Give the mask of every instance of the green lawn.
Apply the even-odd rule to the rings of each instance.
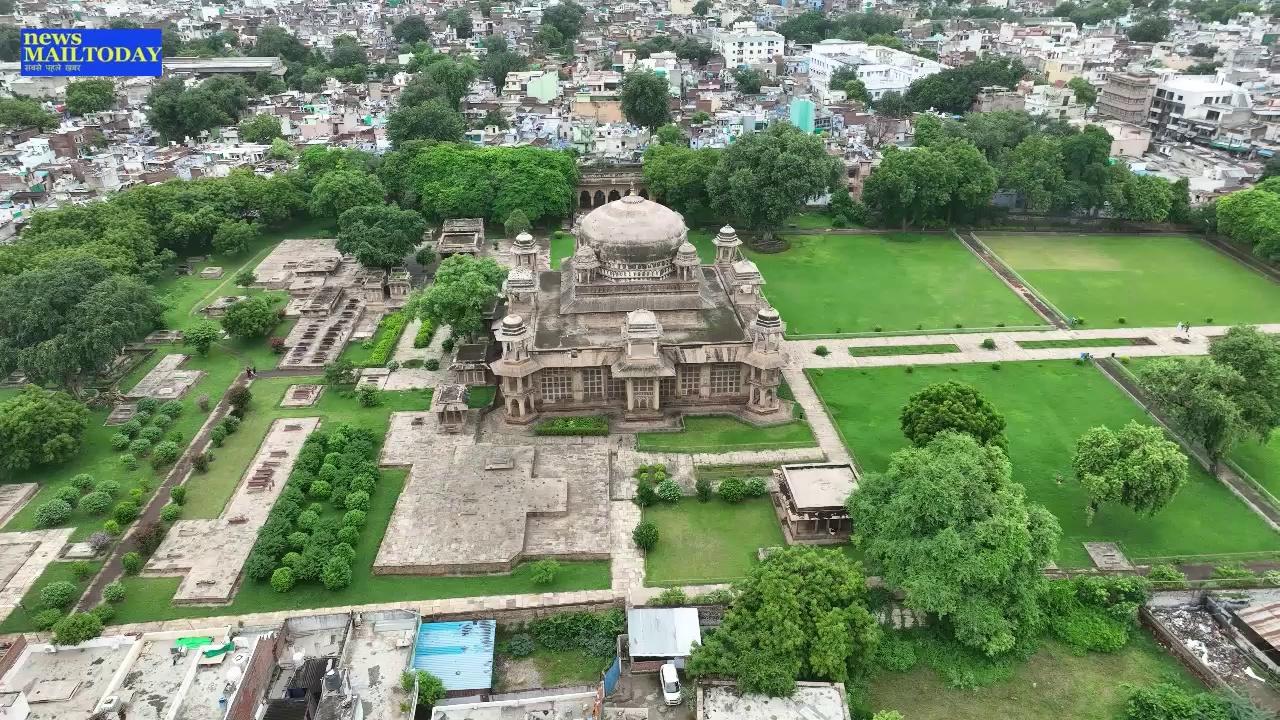
[[[575,246],[575,239],[572,234],[564,231],[555,231],[550,238],[550,267],[554,270],[559,270],[561,261],[566,258],[572,256]]]
[[[789,448],[812,447],[816,445],[808,424],[801,419],[775,426],[757,427],[730,416],[689,416],[684,418],[684,430],[677,432],[647,432],[637,434],[636,443],[638,450],[650,452],[727,452],[739,450],[759,450]]]
[[[40,600],[40,591],[44,586],[53,582],[66,581],[74,583],[78,587],[77,601],[101,566],[102,562],[91,562],[92,573],[83,580],[77,580],[71,569],[73,562],[54,562],[49,564],[33,586],[23,597],[19,606],[14,608],[7,618],[0,625],[0,633],[28,631],[33,629],[34,616],[43,609]]]
[[[589,685],[599,681],[610,660],[591,655],[580,650],[556,651],[537,645],[533,653],[523,658],[513,658],[503,654],[503,649],[513,634],[526,632],[524,628],[514,628],[510,626],[499,626],[495,643],[499,660],[507,662],[529,662],[536,669],[543,688]],[[509,692],[529,688],[510,688],[495,665],[495,692]]]
[[[1093,367],[1066,361],[1003,363],[997,371],[986,365],[917,366],[911,374],[899,368],[810,371],[810,376],[848,446],[866,471],[883,471],[892,452],[906,445],[897,423],[901,407],[913,392],[931,383],[952,379],[970,383],[979,389],[1006,418],[1009,450],[1015,478],[1027,487],[1029,498],[1045,506],[1057,516],[1063,529],[1057,562],[1065,567],[1082,567],[1091,564],[1081,544],[1086,541],[1119,541],[1131,558],[1270,550],[1276,548],[1277,536],[1226,488],[1192,463],[1192,477],[1173,502],[1154,518],[1144,518],[1123,507],[1110,504],[1098,512],[1092,525],[1085,525],[1085,496],[1072,476],[1071,463],[1076,439],[1091,427],[1104,424],[1117,429],[1132,419],[1147,422],[1147,416]]]
[[[1240,442],[1230,454],[1230,458],[1248,473],[1274,496],[1280,498],[1280,433],[1273,433],[1269,443],[1263,444],[1255,440],[1247,440]]]
[[[195,473],[187,483],[187,495],[183,518],[215,518],[219,516],[244,474],[275,419],[289,417],[322,417],[322,425],[330,423],[346,423],[368,428],[380,437],[386,434],[391,412],[423,410],[430,406],[431,390],[382,392],[382,405],[370,408],[362,407],[354,397],[343,397],[343,393],[332,387],[327,388],[315,405],[310,407],[282,408],[279,404],[290,385],[323,382],[320,377],[286,377],[255,380],[251,387],[253,397],[251,408],[236,433],[228,437],[221,448],[214,448],[215,459],[207,474]]]
[[[1131,338],[1083,338],[1079,339],[1033,340],[1016,341],[1017,345],[1023,349],[1079,348],[1100,347],[1126,347],[1140,344]]]
[[[783,225],[783,232],[794,229],[805,230],[823,230],[833,228],[831,216],[825,213],[816,211],[803,213],[792,217],[786,220]]]
[[[493,402],[496,396],[497,387],[493,385],[488,385],[484,386],[473,386],[468,389],[467,394],[467,401],[468,407],[481,409],[489,407]]]
[[[764,293],[788,324],[788,335],[822,335],[884,331],[953,329],[958,323],[964,327],[1025,326],[1042,324],[1036,315],[951,235],[789,235],[790,249],[777,254],[746,253],[758,266],[765,280]]]
[[[756,562],[758,548],[784,545],[785,541],[770,498],[749,498],[734,506],[716,498],[703,504],[695,498],[684,498],[675,505],[662,504],[645,508],[644,518],[655,522],[659,529],[659,544],[646,555],[646,583],[650,585],[672,585],[726,582],[742,578]]]
[[[1049,641],[1025,663],[1018,663],[1011,679],[993,686],[969,690],[959,690],[946,686],[931,669],[920,665],[906,673],[879,673],[871,682],[871,706],[877,710],[897,710],[910,720],[981,720],[1031,718],[1063,720],[1113,720],[1118,717],[1128,695],[1124,684],[1143,685],[1166,681],[1197,689],[1203,689],[1185,671],[1144,632],[1136,632],[1133,640],[1119,652],[1109,654],[1093,653],[1078,655],[1054,641]]]
[[[1063,313],[1084,319],[1087,327],[1172,326],[1183,320],[1194,325],[1272,322],[1280,320],[1280,286],[1194,238],[1182,237],[1114,236],[1088,235],[1005,235],[982,233],[983,241]]]
[[[849,354],[854,357],[887,356],[922,354],[941,354],[959,352],[959,347],[951,343],[940,343],[938,344],[896,345],[888,346],[853,346],[848,348]]]
[[[344,360],[350,360],[356,368],[377,366],[370,359],[375,348],[390,333],[395,332],[395,338],[392,342],[393,348],[400,338],[408,324],[407,322],[398,326],[397,331],[392,321],[393,315],[398,317],[399,313],[391,313],[381,318],[373,336],[366,340],[349,342],[340,357]],[[388,360],[392,359],[390,354]]]

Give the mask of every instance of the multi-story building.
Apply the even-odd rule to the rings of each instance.
[[[1099,114],[1125,122],[1137,124],[1145,124],[1155,90],[1155,84],[1157,79],[1154,75],[1123,72],[1114,72],[1108,74],[1097,101],[1096,106]]]
[[[1239,132],[1250,125],[1252,101],[1248,90],[1234,85],[1223,83],[1218,77],[1196,76],[1171,76],[1160,82],[1156,87],[1146,124],[1156,138],[1207,143],[1213,142],[1221,137],[1240,138]]]
[[[1024,100],[1025,111],[1032,116],[1039,116],[1068,122],[1083,120],[1087,108],[1075,99],[1074,90],[1067,87],[1059,87],[1051,85],[1036,85],[1026,96]]]
[[[785,42],[785,38],[778,32],[760,29],[753,21],[735,22],[731,29],[718,31],[712,36],[712,49],[723,56],[727,67],[764,64],[773,61],[774,57],[783,53]]]
[[[878,99],[886,92],[892,91],[902,93],[916,80],[940,72],[947,68],[943,64],[902,51],[882,46],[870,46],[865,43],[831,39],[814,44],[807,57],[811,84],[820,87],[830,88],[831,77],[839,70],[845,68],[855,69],[858,77],[864,84],[873,101]]]

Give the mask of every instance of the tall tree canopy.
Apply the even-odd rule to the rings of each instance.
[[[542,15],[542,25],[554,28],[563,39],[570,42],[577,38],[586,12],[581,6],[571,0],[566,0],[545,10]]]
[[[1270,260],[1280,259],[1280,188],[1269,179],[1254,188],[1229,194],[1216,203],[1217,223],[1219,231],[1236,241],[1252,246],[1255,254]]]
[[[967,434],[982,444],[1006,448],[1007,442],[1004,435],[1005,420],[975,387],[956,381],[947,381],[929,385],[912,395],[902,409],[900,416],[900,425],[905,437],[917,446],[927,445],[940,433],[949,431]]]
[[[1234,326],[1210,344],[1209,356],[1216,363],[1233,369],[1244,379],[1244,383],[1234,397],[1240,413],[1242,427],[1265,445],[1280,425],[1280,337],[1262,332],[1252,326]]]
[[[363,266],[388,269],[404,263],[405,259],[422,239],[426,224],[421,215],[413,210],[402,210],[392,205],[357,206],[343,212],[338,221],[337,248],[341,253],[354,255]]]
[[[643,168],[646,185],[655,198],[684,215],[690,225],[698,225],[715,221],[707,188],[708,178],[719,162],[722,151],[710,148],[698,149],[665,144],[652,146],[645,152]]]
[[[406,18],[395,24],[392,29],[392,34],[395,39],[403,43],[414,44],[426,40],[430,37],[430,29],[422,16],[415,15]]]
[[[765,131],[746,134],[727,148],[707,181],[713,209],[722,217],[731,218],[747,228],[770,231],[801,210],[809,199],[816,198],[843,183],[844,167],[841,161],[827,154],[822,139],[803,132],[788,122],[773,123]]]
[[[1243,422],[1241,409],[1236,401],[1246,390],[1244,377],[1234,369],[1207,358],[1159,358],[1141,366],[1138,373],[1143,385],[1165,412],[1174,428],[1191,441],[1202,446],[1214,463],[1218,462],[1247,430]]]
[[[1154,515],[1167,505],[1186,482],[1188,470],[1187,458],[1175,442],[1168,440],[1160,428],[1131,421],[1118,432],[1104,426],[1093,427],[1078,439],[1073,464],[1075,473],[1089,497],[1087,515],[1090,522],[1104,503],[1118,502],[1143,515]]]
[[[87,426],[88,413],[84,405],[62,392],[46,390],[29,384],[16,396],[0,404],[0,468],[10,473],[24,471],[36,466],[63,462],[75,455],[80,449],[83,432]]]
[[[439,325],[449,325],[457,336],[466,336],[484,330],[484,313],[493,302],[508,271],[490,258],[478,258],[463,254],[447,257],[439,266],[434,281],[414,303],[422,315]]]
[[[888,224],[899,224],[904,230],[908,225],[937,226],[958,219],[975,217],[987,207],[997,187],[995,171],[983,155],[968,141],[947,139],[935,145],[905,151],[892,147],[886,148],[882,162],[867,180],[863,195],[865,203]]]
[[[0,128],[9,128],[20,129],[30,127],[35,127],[43,131],[50,130],[58,126],[59,120],[54,114],[44,109],[41,103],[31,99],[15,98],[0,98]]]
[[[400,108],[389,115],[387,122],[387,134],[394,147],[398,147],[409,141],[418,140],[434,140],[452,142],[462,141],[467,126],[461,114],[440,99],[434,99],[418,105]]]
[[[911,110],[922,112],[930,109],[951,113],[963,113],[969,110],[980,88],[993,85],[1012,87],[1027,73],[1021,60],[995,57],[987,57],[969,65],[948,69],[936,74],[919,79],[912,83],[904,97]]]
[[[240,125],[239,130],[241,139],[245,142],[269,144],[275,139],[282,137],[282,127],[279,117],[269,114],[257,114]]]
[[[620,95],[622,110],[627,120],[635,125],[653,130],[668,123],[670,118],[670,98],[668,81],[652,72],[645,70],[634,70],[626,75],[622,83]]]
[[[192,88],[187,88],[182,78],[170,78],[157,83],[152,89],[147,101],[149,123],[164,139],[181,142],[190,137],[197,137],[203,132],[219,127],[234,124],[248,104],[248,87],[242,78],[229,76],[211,78]]]
[[[72,81],[66,86],[66,106],[68,111],[74,115],[83,115],[87,113],[104,111],[114,106],[116,98],[114,81],[108,78],[88,78],[88,79]]]
[[[736,679],[741,691],[784,697],[794,692],[796,680],[848,682],[864,678],[871,668],[871,660],[882,633],[867,607],[867,587],[860,565],[837,553],[801,546],[775,551],[751,569],[715,633],[705,637],[705,644],[695,648],[687,666],[691,676],[724,676]]]
[[[1062,531],[1053,515],[1044,507],[1026,502],[1022,485],[1012,480],[1009,463],[1000,447],[980,444],[969,435],[945,431],[922,447],[908,448],[893,454],[887,472],[868,474],[848,502],[853,525],[862,541],[869,567],[878,572],[889,587],[903,590],[907,607],[931,614],[962,643],[992,656],[1006,653],[1035,640],[1042,628],[1043,619],[1039,601],[1046,583],[1042,570],[1052,558]]]
[[[385,190],[376,176],[352,170],[338,169],[322,175],[316,182],[312,190],[309,205],[312,214],[321,217],[337,218],[349,209],[360,206],[381,204],[385,196]]]

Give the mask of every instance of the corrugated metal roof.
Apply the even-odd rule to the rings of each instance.
[[[425,623],[420,626],[413,661],[414,669],[426,670],[442,680],[446,691],[467,690],[487,690],[491,688],[496,624],[494,620],[475,620],[477,621]]]
[[[695,608],[639,608],[630,610],[627,615],[629,652],[631,657],[663,658],[676,658],[690,656],[692,643],[701,641],[698,613]]]
[[[1236,612],[1237,617],[1269,644],[1275,648],[1280,648],[1280,602],[1276,602],[1253,607],[1249,607]]]

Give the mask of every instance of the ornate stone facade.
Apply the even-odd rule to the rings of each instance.
[[[754,422],[789,421],[777,392],[786,358],[781,345],[785,325],[759,292],[764,281],[754,263],[741,257],[735,230],[725,226],[715,239],[716,262],[702,265],[680,214],[637,195],[629,195],[591,211],[576,228],[577,248],[558,271],[537,272],[537,249],[531,237],[521,236],[515,242],[516,265],[504,285],[508,313],[494,330],[502,354],[490,367],[499,382],[506,420],[522,425],[545,413],[617,412],[628,420],[652,420],[684,412],[735,412]]]

